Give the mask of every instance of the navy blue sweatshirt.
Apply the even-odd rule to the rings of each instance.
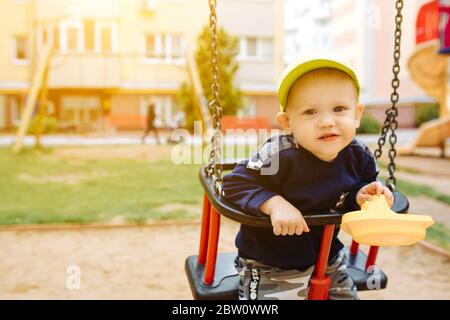
[[[313,154],[296,143],[292,136],[281,135],[270,138],[252,158],[239,163],[233,171],[224,177],[223,184],[226,199],[248,214],[256,216],[266,216],[257,208],[266,201],[276,195],[280,195],[296,207],[304,215],[337,209],[342,210],[359,210],[356,200],[356,194],[361,187],[376,180],[378,169],[374,158],[367,147],[356,139],[343,149],[332,162],[322,161]],[[261,228],[242,225],[235,241],[239,255],[244,258],[256,260],[283,269],[296,269],[303,270],[316,263],[323,226],[310,226],[310,232],[299,235],[275,236],[272,228]],[[343,244],[336,238],[340,228],[336,228],[330,251],[330,261],[343,248]],[[278,170],[269,170],[278,163]]]

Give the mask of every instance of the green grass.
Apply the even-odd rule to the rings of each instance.
[[[427,185],[421,185],[409,182],[401,179],[397,179],[397,183],[396,190],[401,192],[407,196],[419,196],[423,195],[436,200],[445,204],[450,205],[450,195],[445,194],[441,192],[437,191],[433,188]],[[384,182],[388,178],[384,176],[380,176],[380,179]]]
[[[38,150],[28,149],[16,156],[12,155],[9,149],[0,148],[0,224],[61,223],[81,223],[110,221],[118,217],[127,221],[142,223],[149,219],[171,219],[200,217],[200,210],[195,213],[190,210],[183,210],[182,205],[194,205],[201,208],[202,190],[197,177],[199,165],[175,165],[169,159],[153,162],[138,160],[84,160],[80,161],[66,160],[52,156],[55,150],[49,149]],[[426,196],[450,205],[450,196],[439,192],[428,186],[419,185],[398,179],[396,188],[408,196]],[[441,224],[437,223],[427,230],[427,240],[447,249],[450,243],[450,230]],[[227,146],[222,155],[231,158],[245,158],[255,150],[256,146]],[[171,209],[163,210],[159,208],[168,204],[178,204]]]
[[[420,171],[416,169],[412,168],[404,167],[397,167],[396,170],[401,171],[406,173],[415,174],[420,174]],[[379,167],[387,171],[388,169],[388,168],[387,164],[378,160],[378,163]]]
[[[119,217],[128,221],[143,222],[147,219],[190,218],[195,215],[191,211],[178,209],[161,211],[157,208],[169,204],[184,204],[201,206],[202,192],[197,176],[199,165],[173,165],[169,159],[157,162],[122,160],[99,160],[71,161],[51,156],[53,151],[47,149],[42,151],[28,150],[17,156],[13,156],[9,149],[0,149],[0,224],[57,223],[109,221]]]
[[[426,240],[436,245],[449,251],[450,251],[450,229],[445,226],[444,224],[440,223],[436,223],[427,229],[426,236]]]
[[[397,179],[397,190],[401,192],[407,196],[425,196],[436,200],[448,205],[450,205],[450,196],[442,193],[433,189],[432,187],[420,185],[402,180]],[[438,246],[450,251],[450,230],[442,223],[437,222],[427,229],[426,240]],[[386,177],[379,177],[383,179],[381,180],[386,180]]]

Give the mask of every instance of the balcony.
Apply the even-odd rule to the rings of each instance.
[[[49,88],[108,88],[120,86],[120,56],[115,55],[65,54],[55,54],[51,60],[49,72]]]
[[[97,19],[112,19],[120,17],[120,0],[100,0],[90,1],[86,0],[70,1],[72,2],[57,0],[40,0],[34,2],[36,7],[36,18],[38,21],[61,20],[77,20],[89,17],[94,17]]]

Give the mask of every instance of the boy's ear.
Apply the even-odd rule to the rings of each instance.
[[[364,111],[365,110],[365,106],[362,104],[358,104],[356,108],[356,120],[355,118],[356,124],[356,128],[359,128],[360,126],[361,119]]]
[[[290,125],[289,118],[288,114],[285,112],[278,112],[278,115],[277,113],[276,118],[281,127],[287,134],[291,134],[291,129]]]

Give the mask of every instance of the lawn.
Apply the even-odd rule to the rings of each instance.
[[[13,156],[8,149],[0,149],[0,224],[49,223],[111,221],[116,219],[143,222],[148,219],[189,218],[199,216],[191,210],[183,210],[184,206],[201,208],[202,191],[197,179],[198,165],[173,165],[169,159],[153,161],[117,159],[105,160],[77,160],[63,159],[53,156],[53,150],[40,151],[28,150],[17,156]]]
[[[78,223],[118,221],[144,222],[149,219],[187,219],[200,217],[203,194],[198,178],[199,164],[186,164],[176,165],[171,160],[171,147],[123,147],[79,147],[79,155],[58,156],[65,148],[42,149],[27,149],[18,155],[13,155],[8,148],[0,148],[0,224],[65,223]],[[228,146],[228,154],[236,158],[245,158],[256,146]],[[99,158],[85,157],[82,155],[92,150]],[[143,149],[152,160],[139,159]],[[154,152],[163,154],[155,157]],[[223,156],[228,155],[226,148]]]
[[[111,147],[96,147],[96,153],[103,156],[98,158],[58,157],[59,149],[47,149],[41,150],[29,149],[16,156],[12,155],[9,149],[0,148],[0,224],[69,223],[78,223],[124,221],[143,223],[148,220],[199,218],[201,213],[202,190],[198,181],[199,164],[175,165],[170,159],[170,155],[155,158],[151,161],[130,155],[126,158],[117,157],[117,152],[110,158],[107,153],[112,151]],[[399,189],[408,196],[425,195],[449,205],[449,196],[438,192],[428,186],[423,186],[399,180],[398,185]],[[448,248],[450,230],[443,225],[437,224],[427,231],[427,238],[440,246]],[[255,147],[239,147],[234,154],[239,158],[245,158]],[[127,152],[127,148],[119,152]]]

